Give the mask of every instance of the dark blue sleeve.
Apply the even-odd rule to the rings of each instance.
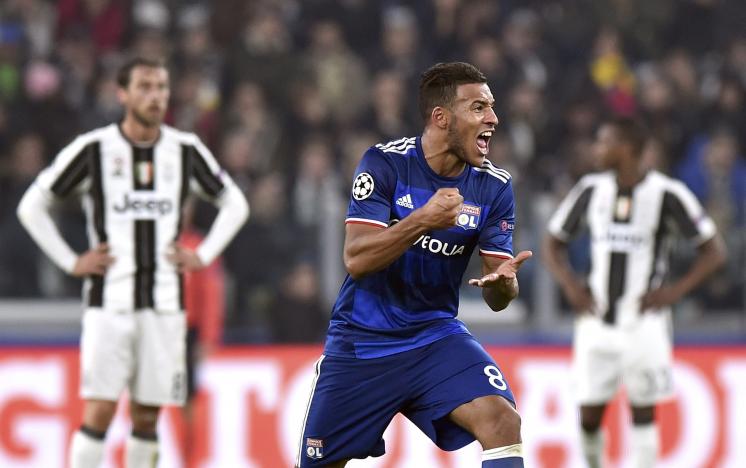
[[[512,258],[513,254],[512,238],[515,225],[515,206],[511,180],[508,181],[497,194],[490,209],[485,225],[480,234],[479,243],[480,255],[494,256],[499,257]]]
[[[361,223],[387,227],[391,216],[391,205],[396,183],[396,169],[387,157],[375,148],[370,148],[365,153],[355,172],[351,190],[351,196],[347,214],[346,223]]]

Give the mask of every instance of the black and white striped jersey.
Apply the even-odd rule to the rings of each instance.
[[[656,171],[651,171],[631,190],[619,189],[614,172],[608,172],[586,175],[573,188],[561,203],[549,222],[548,228],[551,235],[566,242],[585,228],[589,230],[591,245],[591,269],[588,280],[593,295],[605,323],[630,324],[639,316],[640,299],[649,289],[661,286],[668,267],[668,256],[674,233],[700,244],[713,237],[716,230],[713,221],[709,218],[696,198],[684,184]]]
[[[115,260],[104,277],[94,276],[87,279],[84,290],[88,306],[119,310],[134,310],[148,308],[166,311],[183,310],[182,277],[166,257],[171,245],[179,236],[181,225],[181,208],[188,194],[195,193],[217,204],[236,207],[235,220],[225,233],[209,234],[223,239],[204,242],[196,252],[204,263],[208,263],[217,256],[246,218],[248,207],[243,196],[196,135],[162,125],[159,138],[152,146],[140,146],[128,140],[116,123],[81,135],[60,152],[51,165],[41,172],[25,197],[31,199],[35,189],[49,201],[70,196],[80,196],[87,221],[87,229],[91,247],[106,241]],[[19,216],[41,247],[65,270],[72,271],[77,256],[68,248],[59,248],[56,229],[48,234],[34,224],[39,216],[30,212],[21,201]]]

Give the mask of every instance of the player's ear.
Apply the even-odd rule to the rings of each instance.
[[[449,122],[450,116],[449,112],[445,107],[437,106],[432,109],[431,115],[431,122],[437,127],[441,129],[447,128]]]
[[[119,103],[123,106],[125,106],[127,102],[127,97],[128,97],[126,89],[121,87],[122,86],[118,86],[117,89],[117,96]]]

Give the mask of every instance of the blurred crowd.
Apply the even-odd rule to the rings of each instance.
[[[421,132],[416,102],[419,74],[436,61],[471,61],[487,75],[495,100],[500,129],[491,142],[490,159],[512,173],[518,200],[518,246],[536,249],[546,220],[537,207],[555,204],[579,176],[595,169],[591,146],[597,123],[609,115],[637,115],[651,132],[644,156],[645,163],[682,179],[703,202],[728,240],[729,267],[696,295],[703,309],[744,312],[746,186],[746,2],[739,0],[296,0],[2,0],[0,12],[0,297],[55,297],[79,295],[79,285],[53,268],[19,226],[13,213],[20,196],[36,174],[76,134],[119,119],[115,74],[124,57],[133,54],[165,57],[171,69],[172,100],[167,123],[199,134],[248,196],[253,216],[222,258],[226,274],[226,339],[249,341],[316,341],[323,335],[330,307],[344,274],[340,251],[352,171],[368,145]],[[63,205],[59,216],[65,236],[81,251],[86,245],[80,208]],[[209,225],[213,212],[199,205],[193,227],[199,231]],[[530,292],[537,266],[526,269],[521,290]]]

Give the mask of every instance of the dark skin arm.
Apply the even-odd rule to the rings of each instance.
[[[584,283],[582,279],[577,275],[570,265],[567,253],[568,244],[565,242],[549,234],[544,237],[542,249],[544,263],[560,286],[565,296],[575,312],[579,314],[593,312],[596,306],[590,291]]]
[[[687,273],[671,285],[664,285],[657,289],[648,291],[641,299],[641,310],[661,308],[675,303],[699,285],[708,277],[722,266],[726,259],[726,250],[721,237],[717,235],[699,246],[697,250],[697,256]]]
[[[493,311],[499,311],[505,309],[508,305],[518,294],[519,288],[516,274],[522,263],[532,256],[532,251],[521,251],[514,258],[510,259],[488,256],[483,256],[482,267],[483,278],[469,280],[469,284],[483,288],[482,293],[484,300]]]
[[[347,223],[343,257],[346,269],[352,278],[356,279],[385,268],[402,255],[422,235],[433,230],[446,229],[455,225],[464,199],[455,188],[444,188],[438,190],[423,207],[415,210],[401,221],[385,229],[369,225],[353,223]]]

